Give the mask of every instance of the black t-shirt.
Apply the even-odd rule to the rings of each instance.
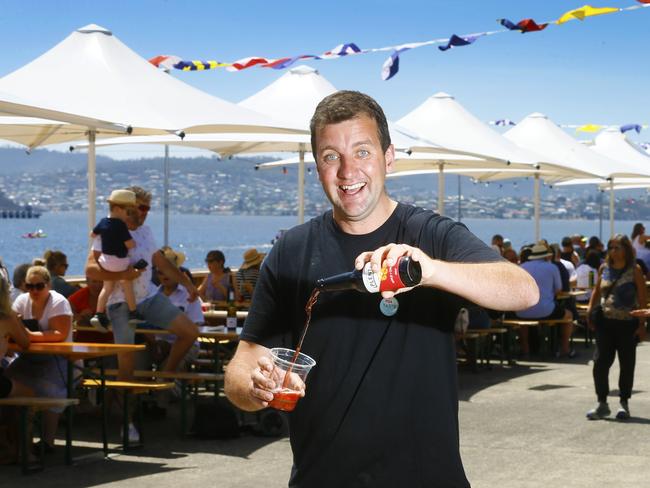
[[[126,224],[121,219],[107,217],[100,220],[93,230],[93,233],[101,236],[103,254],[115,256],[119,258],[127,257],[128,250],[124,243],[132,238]]]
[[[313,310],[312,321],[302,349],[318,362],[308,376],[306,395],[290,415],[290,427],[294,464],[289,485],[297,487],[433,487],[467,487],[458,444],[456,359],[452,329],[462,299],[436,289],[422,287],[397,296],[400,308],[394,317],[386,317],[379,311],[380,295],[361,293],[353,290],[321,293]],[[405,243],[417,246],[434,258],[457,262],[477,262],[500,261],[501,257],[459,223],[415,207],[399,204],[387,221],[375,231],[364,235],[345,234],[334,222],[331,211],[285,233],[265,259],[241,339],[267,346],[295,347],[306,318],[304,307],[318,278],[352,270],[357,255],[392,242]]]

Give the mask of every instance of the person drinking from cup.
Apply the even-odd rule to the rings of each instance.
[[[312,321],[301,350],[316,361],[290,419],[290,438],[294,460],[289,486],[302,487],[363,486],[468,486],[459,452],[454,321],[464,299],[489,308],[508,310],[525,309],[538,301],[538,291],[533,278],[516,266],[507,262],[460,224],[430,211],[393,201],[385,190],[385,175],[393,170],[394,152],[383,110],[372,98],[358,92],[340,90],[319,103],[311,122],[311,144],[321,185],[333,209],[283,234],[264,261],[238,348],[226,371],[225,390],[229,399],[240,408],[251,412],[268,407],[281,387],[273,378],[271,347],[297,344],[306,318],[305,306],[318,278],[363,268],[367,262],[374,272],[406,255],[421,265],[421,285],[405,293],[363,293],[353,290],[321,293],[312,310]]]

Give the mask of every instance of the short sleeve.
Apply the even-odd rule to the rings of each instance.
[[[78,313],[85,309],[88,305],[88,291],[87,287],[78,290],[68,297],[68,301],[70,305],[73,312]]]
[[[193,302],[188,302],[185,308],[185,313],[192,322],[196,324],[202,324],[205,322],[200,303],[198,299]]]
[[[97,251],[101,252],[102,250],[102,245],[101,236],[98,235],[93,239],[91,248],[92,248],[93,251]]]
[[[430,214],[422,226],[421,215],[417,214],[409,220],[408,226],[416,226],[410,232],[420,233],[419,243],[424,250],[429,252],[433,258],[451,262],[473,263],[496,262],[506,261],[497,252],[469,231],[465,225],[447,218],[434,214]]]
[[[31,312],[28,307],[29,303],[29,293],[23,293],[16,298],[12,304],[12,308],[15,313],[20,314],[24,318],[31,318]]]
[[[67,299],[63,296],[55,292],[51,292],[52,298],[52,305],[50,309],[49,317],[54,317],[63,315],[72,316],[72,312],[71,307]]]

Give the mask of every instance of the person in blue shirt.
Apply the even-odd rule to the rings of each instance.
[[[550,261],[553,255],[550,249],[543,243],[539,243],[533,246],[526,262],[522,263],[521,267],[533,277],[539,289],[540,295],[539,301],[531,307],[516,313],[517,317],[527,320],[540,320],[565,319],[566,323],[561,324],[561,341],[559,355],[565,357],[575,357],[575,351],[570,349],[569,343],[573,325],[571,312],[563,307],[556,299],[556,294],[562,290],[562,283],[559,269]],[[526,355],[530,354],[528,339],[528,327],[523,325],[520,329],[521,354]]]

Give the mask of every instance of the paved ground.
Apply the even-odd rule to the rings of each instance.
[[[650,487],[650,455],[647,450],[650,428],[650,342],[638,348],[635,395],[630,403],[633,418],[625,423],[613,420],[587,422],[583,413],[595,403],[589,361],[591,351],[579,346],[580,357],[566,362],[525,362],[512,367],[495,366],[491,371],[460,372],[460,413],[462,454],[468,477],[475,488],[582,487],[607,486]],[[173,417],[167,420],[147,423],[147,448],[133,454],[117,456],[109,460],[99,460],[72,467],[62,466],[62,448],[49,460],[50,466],[42,473],[23,478],[16,467],[0,467],[0,486],[41,486],[70,488],[92,486],[125,487],[135,484],[139,487],[208,486],[272,488],[286,486],[291,459],[287,438],[272,439],[248,435],[229,441],[180,440],[170,432],[178,425]],[[90,440],[99,438],[91,419],[80,419],[86,423],[79,431]],[[614,367],[610,377],[615,388],[618,369]],[[614,390],[609,406],[617,406]],[[118,441],[116,426],[113,441]],[[86,448],[77,448],[78,455]]]

